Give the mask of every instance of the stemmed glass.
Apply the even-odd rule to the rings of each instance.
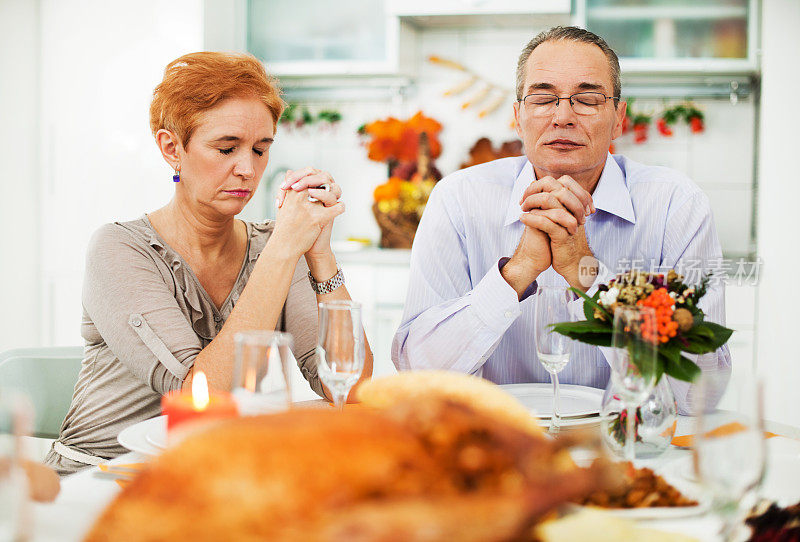
[[[763,388],[761,380],[747,368],[737,367],[734,373],[734,378],[728,387],[728,410],[718,410],[713,407],[727,379],[712,371],[703,373],[694,387],[693,405],[697,415],[693,451],[695,474],[711,503],[712,510],[721,520],[721,537],[726,541],[737,539],[737,530],[742,526],[743,512],[755,503],[757,489],[764,479],[766,459],[766,445],[764,437],[763,402]]]
[[[361,306],[358,302],[341,300],[319,303],[319,332],[316,350],[318,361],[318,372],[321,382],[330,390],[334,404],[338,409],[342,410],[350,390],[358,380],[362,373],[365,357],[365,343],[361,315]]]
[[[292,402],[292,384],[290,365],[293,361],[292,349],[293,337],[288,333],[273,331],[244,331],[236,334],[234,338],[235,350],[235,362],[232,386],[232,392],[242,415],[251,415],[289,409]]]
[[[0,540],[27,540],[30,535],[28,489],[28,481],[22,466],[24,455],[22,436],[29,435],[33,413],[33,408],[25,396],[12,393],[8,390],[0,390]]]
[[[553,400],[553,410],[548,431],[551,434],[556,434],[560,431],[561,420],[559,412],[559,386],[558,373],[568,364],[571,354],[573,341],[566,336],[556,333],[552,330],[552,325],[558,323],[572,320],[568,304],[572,298],[569,290],[561,287],[539,286],[536,295],[535,322],[535,335],[538,360],[551,376],[554,391]]]
[[[612,331],[612,347],[610,351],[611,379],[623,405],[626,419],[624,450],[625,459],[630,462],[634,462],[635,454],[636,429],[635,425],[637,409],[651,393],[656,383],[657,375],[657,343],[644,337],[652,337],[656,327],[656,314],[654,308],[639,306],[635,307],[619,307],[615,310]]]

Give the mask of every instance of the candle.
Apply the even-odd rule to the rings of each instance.
[[[209,392],[206,377],[203,372],[197,372],[193,380],[191,392],[181,390],[172,392],[162,397],[162,413],[167,416],[167,427],[168,433],[172,433],[177,426],[187,424],[192,425],[237,416],[238,410],[230,394],[216,391]]]

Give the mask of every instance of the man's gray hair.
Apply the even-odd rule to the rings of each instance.
[[[587,30],[573,26],[556,26],[535,36],[523,49],[518,61],[516,75],[516,94],[517,100],[522,100],[523,88],[525,81],[525,65],[533,50],[539,45],[548,41],[566,40],[596,45],[603,51],[609,62],[613,85],[613,96],[619,98],[621,92],[620,69],[618,57],[603,38]]]

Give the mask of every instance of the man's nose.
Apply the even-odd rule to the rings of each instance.
[[[569,98],[562,98],[559,102],[553,114],[552,121],[554,125],[559,126],[573,125],[575,120],[575,113],[570,102]]]

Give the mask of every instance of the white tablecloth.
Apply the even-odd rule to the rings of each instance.
[[[37,542],[67,542],[80,540],[103,509],[120,490],[120,486],[114,482],[114,477],[100,472],[98,468],[93,467],[62,479],[61,493],[53,504],[37,504],[33,506],[33,540]],[[761,490],[762,497],[779,500],[784,505],[800,501],[800,429],[776,424],[768,424],[769,430],[792,438],[777,437],[767,440],[769,456],[766,478]],[[715,534],[718,527],[716,520],[707,514],[695,517],[641,522],[648,527],[688,534],[702,540],[713,541],[717,539]],[[663,455],[656,459],[641,462],[642,466],[655,467],[678,476],[690,458],[690,451],[670,447]],[[129,453],[115,459],[110,463],[123,464],[145,461],[148,457],[135,453]],[[681,417],[678,421],[676,435],[693,433],[692,419]]]

